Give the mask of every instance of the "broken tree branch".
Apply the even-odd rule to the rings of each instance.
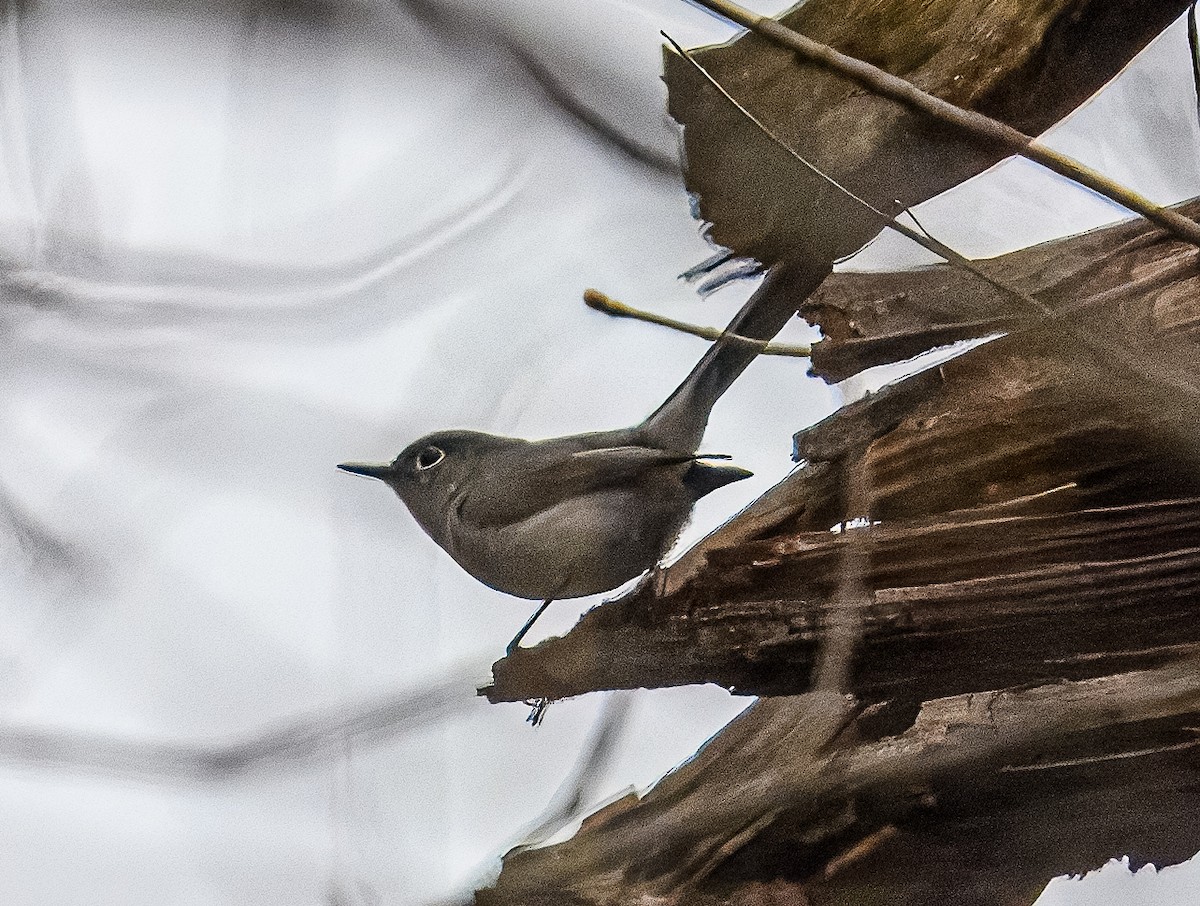
[[[874,217],[879,227],[893,230],[948,262],[969,272],[1020,302],[1042,316],[1051,317],[1054,313],[1041,302],[1003,283],[949,246],[939,241],[923,229],[918,232],[890,216],[848,188],[790,146],[730,93],[684,48],[664,32],[660,32],[683,59],[687,61],[708,83],[757,129],[774,144],[820,179]]]
[[[700,5],[794,52],[805,61],[837,73],[869,90],[963,133],[984,144],[995,146],[1028,159],[1137,213],[1186,242],[1200,248],[1200,225],[1167,208],[1156,205],[1148,199],[1067,155],[1053,150],[1017,129],[976,111],[967,110],[923,91],[910,82],[863,61],[815,41],[787,27],[771,17],[758,15],[728,0],[696,0]]]
[[[554,846],[510,854],[494,888],[478,892],[480,906],[561,902],[633,904],[650,897],[673,897],[676,903],[704,902],[703,893],[727,891],[741,876],[737,856],[755,838],[781,839],[781,865],[801,893],[823,892],[820,903],[853,903],[859,869],[890,862],[891,903],[927,902],[929,873],[897,868],[894,850],[919,835],[933,813],[962,821],[979,805],[994,809],[997,825],[1019,816],[1028,783],[1047,777],[1056,795],[1096,783],[1096,775],[1139,759],[1194,776],[1194,734],[1187,729],[1200,711],[1200,662],[1192,658],[1161,667],[1078,682],[959,696],[927,702],[914,723],[899,734],[878,738],[868,729],[873,716],[842,697],[817,694],[759,700],[686,764],[666,777],[637,803],[622,802],[591,817],[573,839]],[[1120,851],[1107,852],[1109,835],[1087,827],[1068,829],[1086,838],[1087,847],[1030,854],[1032,878],[1041,885],[1056,873],[1086,870]],[[1128,850],[1141,849],[1136,816],[1122,835]],[[1015,853],[1021,851],[1019,836],[1006,842]],[[1154,827],[1153,809],[1142,824]],[[1194,838],[1179,845],[1194,848]]]

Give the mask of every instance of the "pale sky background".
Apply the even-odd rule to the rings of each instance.
[[[682,318],[721,325],[754,288],[741,283],[702,302],[676,275],[708,256],[677,174],[636,161],[554,102],[513,54],[535,59],[582,108],[661,160],[675,160],[678,139],[664,116],[659,29],[687,45],[725,39],[733,31],[686,2],[549,0],[309,3],[290,16],[235,2],[42,2],[0,12],[0,258],[6,265],[0,321],[0,619],[0,902],[7,904],[431,904],[451,901],[487,875],[568,774],[605,695],[558,703],[534,731],[522,706],[488,706],[472,693],[530,608],[470,580],[416,526],[383,487],[336,472],[337,461],[387,458],[425,431],[460,426],[534,438],[632,424],[656,406],[704,351],[701,341],[589,312],[579,300],[585,286]],[[460,676],[455,716],[401,737],[357,737],[325,752],[217,780],[16,757],[4,740],[35,729],[73,750],[232,741],[317,707],[351,713],[361,702],[420,688],[448,674]],[[1183,23],[1178,23],[1050,142],[1164,203],[1199,194],[1199,138]],[[846,391],[806,378],[804,361],[760,360],[716,408],[706,443],[758,474],[705,499],[686,538],[697,538],[788,472],[791,433],[831,412]],[[919,209],[924,226],[968,255],[994,254],[1120,218],[1119,209],[1026,163],[1008,163]],[[654,782],[748,703],[717,688],[637,692],[618,754],[593,792],[598,799]],[[1115,863],[1083,882],[1055,881],[1039,903],[1180,906],[1197,902],[1200,874],[1192,865],[1134,876]],[[887,235],[851,263],[859,269],[914,264],[925,254]],[[536,634],[561,633],[597,599],[554,604]]]

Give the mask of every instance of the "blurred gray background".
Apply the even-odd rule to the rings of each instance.
[[[9,904],[430,904],[461,901],[547,807],[592,736],[604,695],[555,704],[535,730],[522,706],[486,706],[473,692],[530,608],[464,575],[380,486],[335,471],[337,461],[387,458],[425,431],[460,426],[535,438],[629,424],[653,409],[703,353],[702,341],[588,311],[579,300],[585,286],[685,320],[721,325],[754,288],[737,283],[702,301],[676,275],[711,254],[690,214],[660,76],[660,28],[687,46],[727,39],[732,29],[679,0],[422,0],[412,3],[44,0],[0,4],[0,619],[0,901]],[[1051,133],[1049,142],[1164,203],[1200,194],[1200,139],[1184,22],[1177,23],[1080,113]],[[758,361],[717,407],[704,448],[730,454],[758,475],[704,499],[684,540],[695,540],[788,472],[791,435],[887,375],[832,389],[805,376],[804,360]],[[968,255],[990,255],[1121,218],[1112,205],[1023,162],[1004,164],[918,209],[925,228]],[[654,781],[749,703],[710,687],[624,695],[604,759],[582,792],[591,804]],[[1111,864],[1082,882],[1054,881],[1039,903],[1184,905],[1200,900],[1200,866],[1156,872]],[[926,253],[886,235],[845,266],[864,269],[917,265]],[[563,632],[594,599],[554,604],[534,635]]]

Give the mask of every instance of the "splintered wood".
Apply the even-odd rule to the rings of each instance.
[[[495,888],[477,893],[478,904],[631,903],[699,904],[736,903],[771,881],[773,902],[823,904],[1030,903],[1051,876],[1094,868],[1096,850],[1132,852],[1134,863],[1183,861],[1200,847],[1200,823],[1194,820],[1200,781],[1195,713],[1200,709],[1200,660],[1163,668],[1047,687],[967,695],[927,702],[907,731],[876,739],[872,709],[857,709],[849,699],[817,694],[761,699],[683,766],[665,778],[632,807],[624,800],[598,813],[569,842],[510,854]]]
[[[825,337],[812,350],[813,373],[833,382],[958,340],[992,338],[965,354],[851,405],[795,436],[796,472],[634,592],[590,611],[569,633],[496,662],[486,695],[494,702],[561,698],[599,690],[709,683],[764,697],[639,800],[627,797],[590,817],[570,841],[509,854],[494,887],[476,893],[479,906],[574,904],[581,906],[916,906],[929,903],[1027,906],[1053,876],[1097,868],[1112,856],[1165,865],[1187,860],[1200,845],[1200,252],[1140,219],[977,263],[995,283],[947,265],[907,273],[832,275],[811,295],[805,281],[874,234],[879,220],[813,177],[673,52],[666,55],[672,114],[684,124],[688,185],[721,245],[773,268],[745,318],[759,327],[799,310]],[[790,27],[889,70],[946,99],[1037,133],[1083,101],[1186,7],[1182,2],[1048,2],[1035,5],[949,0],[810,0],[781,17]],[[972,145],[751,35],[693,56],[790,146],[886,211],[930,197],[996,161],[997,149]],[[1200,199],[1177,209],[1195,220]]]

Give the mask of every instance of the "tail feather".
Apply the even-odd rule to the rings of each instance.
[[[643,443],[675,450],[695,450],[701,441],[711,410],[719,398],[758,355],[767,341],[774,337],[795,314],[801,303],[828,275],[830,269],[826,264],[814,265],[803,263],[795,265],[778,265],[771,269],[761,285],[680,385],[656,411],[650,415],[640,427]],[[744,337],[762,342],[746,343]]]
[[[731,464],[713,464],[697,460],[693,462],[684,478],[684,483],[698,499],[723,486],[753,476],[752,472]]]

